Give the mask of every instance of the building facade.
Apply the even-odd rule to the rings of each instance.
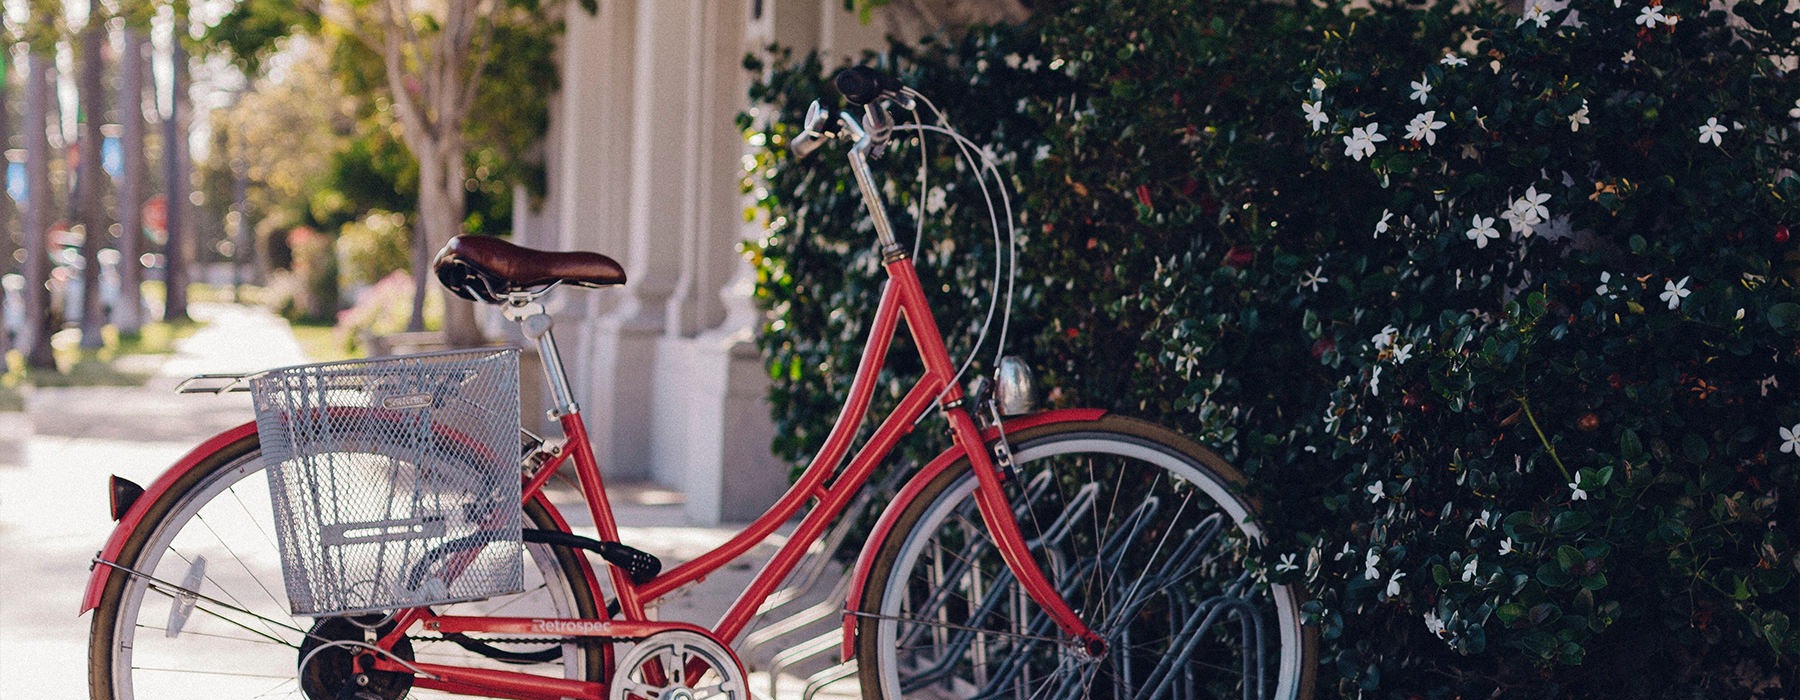
[[[650,480],[686,493],[688,519],[697,523],[747,520],[762,512],[787,486],[788,467],[769,453],[773,430],[766,401],[768,379],[753,338],[762,316],[752,300],[753,271],[740,252],[741,242],[761,238],[761,224],[744,221],[748,200],[740,191],[746,145],[735,118],[750,108],[746,91],[755,77],[744,68],[744,56],[773,44],[847,57],[881,44],[881,23],[864,24],[838,0],[600,0],[593,15],[570,3],[560,93],[554,106],[549,144],[550,191],[542,207],[515,221],[516,242],[537,248],[594,250],[612,256],[625,266],[630,282],[621,289],[565,292],[553,298],[562,350],[604,471],[611,480]]]

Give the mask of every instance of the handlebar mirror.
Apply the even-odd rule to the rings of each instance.
[[[838,118],[835,113],[824,108],[819,101],[815,100],[810,105],[804,121],[804,131],[793,139],[790,145],[790,150],[796,158],[804,160],[815,152],[838,131]]]
[[[836,117],[834,111],[826,110],[818,100],[814,100],[809,107],[804,122],[804,127],[806,131],[823,134],[835,132],[834,125]]]

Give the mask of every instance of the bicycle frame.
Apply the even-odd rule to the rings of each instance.
[[[888,279],[846,403],[820,451],[789,490],[767,512],[721,546],[638,585],[619,568],[610,566],[610,581],[619,601],[622,619],[589,621],[437,616],[422,608],[404,612],[389,643],[415,623],[443,632],[546,633],[628,639],[667,629],[698,629],[687,625],[646,621],[645,608],[667,594],[700,581],[765,540],[815,499],[819,501],[801,520],[792,534],[708,634],[729,644],[745,630],[754,615],[898,443],[934,404],[942,404],[955,444],[919,475],[928,476],[960,458],[967,458],[980,478],[979,499],[984,519],[1006,561],[1031,595],[1071,637],[1089,643],[1097,638],[1057,594],[1031,558],[1007,501],[1000,474],[986,448],[987,439],[962,407],[963,394],[953,383],[956,374],[910,258],[889,254]],[[618,529],[578,410],[559,416],[570,447],[526,483],[526,498],[534,497],[553,474],[571,461],[601,541],[618,541]],[[418,665],[428,674],[415,681],[420,686],[456,691],[517,693],[519,697],[558,697],[600,692],[604,686],[503,672]],[[919,351],[925,372],[846,465],[853,439],[869,410],[878,377],[902,319]],[[1095,411],[1065,411],[1044,415],[1030,424],[1096,417]],[[378,669],[411,672],[399,663],[377,660]],[[865,556],[854,575],[863,581],[869,561]]]

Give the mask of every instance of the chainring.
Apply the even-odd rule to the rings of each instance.
[[[366,667],[370,648],[380,637],[393,629],[393,623],[378,617],[325,617],[316,622],[299,648],[299,682],[308,700],[399,700],[407,695],[413,684],[413,675],[406,673],[380,671]],[[414,659],[411,641],[402,637],[385,655],[410,663]]]

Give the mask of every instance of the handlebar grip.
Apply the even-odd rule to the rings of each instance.
[[[897,93],[904,88],[903,84],[895,78],[875,69],[864,66],[854,66],[840,71],[834,78],[834,86],[850,103],[859,106],[864,106],[881,98],[884,94]]]

